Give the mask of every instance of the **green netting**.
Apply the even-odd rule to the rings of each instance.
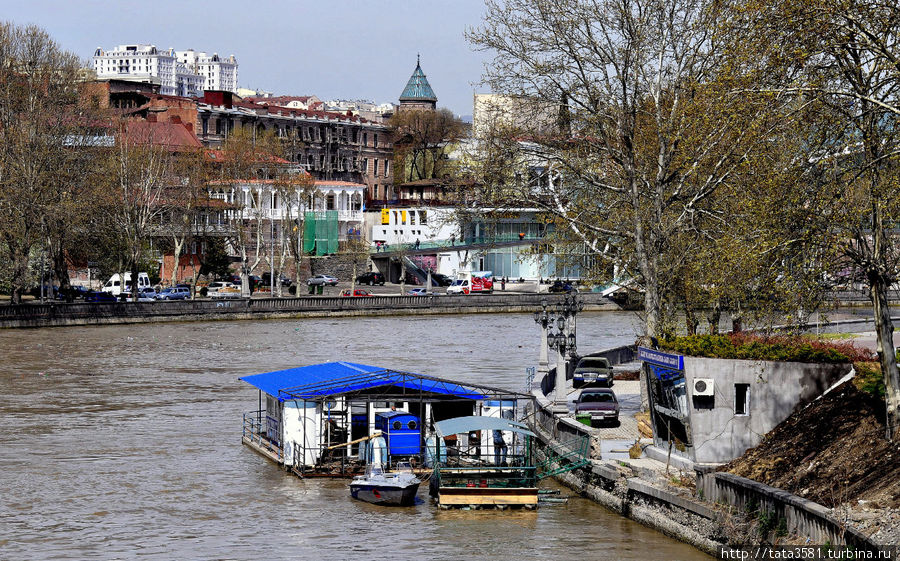
[[[304,239],[303,248],[306,253],[318,255],[336,254],[338,250],[338,211],[331,210],[320,212],[306,212],[304,220]]]

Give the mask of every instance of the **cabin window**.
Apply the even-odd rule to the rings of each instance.
[[[750,388],[749,384],[735,384],[735,415],[749,415],[749,400]]]
[[[402,427],[402,423],[399,421],[394,421],[392,426],[394,430],[400,430]]]
[[[408,428],[411,430],[415,430],[417,428],[417,424],[415,420],[411,420],[408,424]]]

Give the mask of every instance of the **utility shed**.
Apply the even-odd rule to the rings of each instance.
[[[444,419],[480,413],[488,401],[512,405],[521,399],[531,399],[528,395],[486,386],[459,383],[440,378],[374,366],[340,361],[313,365],[246,376],[241,379],[259,390],[259,409],[244,414],[243,442],[274,461],[305,475],[311,467],[338,463],[340,474],[357,473],[359,466],[354,466],[361,443],[381,433],[376,426],[376,415],[389,418],[407,415],[402,424],[408,430],[410,419],[416,419],[415,436],[403,435],[403,455],[421,455],[423,441],[431,432],[433,423]],[[417,441],[413,447],[411,437]]]

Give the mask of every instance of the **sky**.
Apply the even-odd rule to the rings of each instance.
[[[362,1],[340,0],[253,1],[220,0],[213,2],[157,0],[153,2],[98,0],[3,0],[0,19],[20,25],[35,24],[45,29],[60,46],[89,61],[96,48],[110,49],[120,44],[155,44],[159,49],[193,50],[237,57],[239,86],[270,91],[278,95],[315,95],[321,99],[367,99],[380,103],[396,103],[416,65],[416,54],[421,54],[421,66],[438,99],[438,106],[448,108],[458,115],[471,115],[473,93],[489,91],[479,84],[488,54],[474,51],[464,38],[465,29],[479,25],[484,11],[483,0],[422,0]]]

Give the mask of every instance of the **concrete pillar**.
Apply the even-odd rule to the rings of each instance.
[[[547,326],[543,324],[539,324],[541,327],[541,341],[540,345],[538,369],[537,368],[538,379],[542,378],[549,371],[548,354],[548,330]]]
[[[568,409],[567,400],[568,390],[566,382],[566,371],[565,348],[557,350],[556,372],[555,381],[553,412],[557,414],[568,414]]]

